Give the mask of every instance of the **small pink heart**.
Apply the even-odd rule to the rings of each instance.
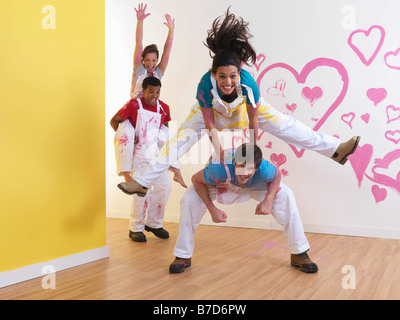
[[[361,119],[367,124],[368,124],[370,119],[370,115],[371,114],[367,113],[363,115],[362,114]]]
[[[283,169],[281,169],[281,172],[284,177],[287,177],[289,174],[287,170]]]
[[[391,163],[396,160],[400,158],[400,149],[392,151],[385,155],[383,159],[375,159],[375,164],[371,169],[373,176],[371,177],[366,174],[365,175],[367,178],[376,183],[384,185],[393,189],[400,193],[400,171],[397,173],[395,178],[390,176],[385,175],[376,171],[376,169],[388,169]]]
[[[279,167],[285,163],[286,163],[287,159],[285,155],[284,154],[280,154],[278,155],[274,153],[273,153],[270,158],[272,163]]]
[[[373,102],[375,106],[382,101],[387,97],[387,91],[383,88],[372,88],[367,91],[367,97]]]
[[[400,70],[400,59],[399,52],[400,54],[400,49],[399,47],[396,51],[392,51],[388,52],[384,55],[385,65],[386,63],[387,67],[397,70]],[[390,57],[391,63],[388,62],[388,57],[389,59]],[[397,62],[393,60],[395,60],[396,58]]]
[[[266,59],[266,56],[263,54],[259,54],[256,58],[257,61],[254,64],[255,67],[258,72],[262,64]]]
[[[296,103],[290,104],[286,103],[288,104],[285,105],[287,109],[293,113],[295,113],[293,112],[297,109],[297,105]]]
[[[351,124],[355,117],[355,113],[351,112],[347,114],[343,114],[341,118],[342,121],[346,123],[346,124],[350,126],[351,130],[352,128],[352,124]]]
[[[272,148],[272,143],[270,140],[266,146],[264,147],[270,149]]]
[[[323,93],[322,89],[320,87],[316,87],[312,88],[306,87],[302,89],[302,94],[304,98],[305,99],[310,102],[311,106],[313,106],[316,101],[322,97]]]
[[[395,131],[388,130],[385,134],[386,139],[387,139],[392,142],[396,144],[397,145],[400,141],[400,130],[393,130]]]
[[[400,108],[398,108],[392,105],[389,105],[386,109],[387,118],[388,120],[387,124],[400,118]]]
[[[372,188],[372,192],[375,199],[376,203],[378,203],[385,200],[387,196],[387,190],[384,188],[380,188],[379,186],[375,185],[373,185]]]
[[[268,88],[267,93],[271,95],[280,96],[285,97],[284,92],[286,86],[286,82],[284,80],[280,80],[278,81],[277,81],[274,87],[272,87]]]

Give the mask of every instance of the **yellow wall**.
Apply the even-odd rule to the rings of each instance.
[[[104,119],[105,99],[104,0],[0,0],[0,206],[0,272],[9,270],[105,246],[105,166]],[[48,12],[42,13],[42,7],[50,4],[55,10],[55,29],[44,30],[42,21],[49,23],[46,17]]]

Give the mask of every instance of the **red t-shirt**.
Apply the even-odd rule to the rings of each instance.
[[[140,107],[136,98],[132,99],[121,108],[118,112],[120,116],[124,119],[129,119],[133,127],[136,128],[137,112]],[[169,106],[160,100],[158,100],[163,109],[160,108],[161,119],[161,123],[160,127],[165,122],[171,121],[170,112]],[[147,104],[144,98],[140,98],[144,109],[153,112],[157,113],[157,105],[153,106]]]

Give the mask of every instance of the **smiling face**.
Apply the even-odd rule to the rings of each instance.
[[[156,86],[148,85],[146,89],[143,89],[144,98],[146,103],[149,105],[153,106],[157,104],[157,100],[159,99],[160,95],[160,91],[161,87],[160,86]]]
[[[240,75],[239,72],[238,68],[236,66],[230,65],[232,66],[224,66],[218,67],[217,71],[214,75],[215,78],[222,95],[224,95],[228,96],[233,94],[237,94],[235,90],[239,82]]]
[[[151,52],[151,53],[146,54],[143,60],[143,63],[145,68],[148,72],[150,74],[154,72],[156,67],[158,63],[158,58],[156,53]]]
[[[254,175],[256,171],[256,165],[253,163],[245,163],[239,164],[235,162],[235,173],[238,183],[242,185],[247,183]]]

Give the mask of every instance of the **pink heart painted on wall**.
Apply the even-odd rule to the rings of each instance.
[[[257,71],[259,71],[260,68],[263,63],[266,59],[266,56],[263,54],[259,54],[256,58],[257,61],[254,63],[254,67],[255,66]]]
[[[352,125],[352,121],[353,121],[355,117],[355,113],[351,112],[347,114],[344,114],[341,116],[341,120],[348,125],[351,129],[353,128]]]
[[[287,159],[285,155],[284,154],[280,154],[278,155],[274,153],[273,153],[270,157],[272,163],[279,167],[285,163],[286,163]]]
[[[386,139],[396,144],[397,145],[400,141],[400,130],[393,130],[395,131],[388,130],[385,134]]]
[[[367,97],[373,102],[375,106],[382,101],[387,97],[387,91],[383,88],[372,88],[367,91]]]
[[[398,62],[399,60],[398,56],[400,52],[400,48],[399,48],[395,51],[391,51],[386,53],[384,56],[385,63],[387,67],[397,70],[400,70],[400,64],[396,64],[396,65],[388,63],[388,58],[395,57],[393,58],[397,58]]]
[[[366,170],[369,164],[372,157],[373,152],[373,148],[371,144],[367,144],[363,146],[359,145],[354,153],[350,156],[348,158],[353,169],[356,174],[359,186],[360,187]]]
[[[322,97],[323,93],[322,89],[319,87],[315,87],[311,89],[310,87],[304,87],[302,91],[302,95],[304,98],[305,99],[310,102],[311,106],[313,106],[316,101]]]
[[[400,119],[400,108],[398,108],[392,105],[388,105],[390,106],[387,106],[386,111],[388,121],[387,124],[398,119]]]
[[[387,196],[387,190],[384,188],[380,188],[379,186],[375,185],[373,185],[371,190],[375,199],[376,203],[378,203],[385,200]]]
[[[349,46],[350,46],[360,59],[365,66],[369,66],[373,61],[375,59],[383,44],[385,36],[385,31],[382,26],[375,25],[366,30],[356,30],[349,35],[348,42]],[[353,42],[353,41],[354,36],[364,36],[365,38],[369,38],[371,34],[371,32],[377,30],[380,32],[380,38],[372,55],[367,59],[364,54]]]
[[[264,77],[267,73],[273,69],[280,68],[286,69],[293,74],[299,84],[305,84],[306,81],[310,73],[315,69],[319,67],[330,67],[336,69],[341,77],[343,84],[341,91],[333,103],[329,107],[319,120],[316,123],[313,129],[314,131],[318,131],[321,127],[327,120],[333,112],[341,103],[346,95],[348,88],[349,83],[349,79],[348,74],[344,66],[339,62],[335,60],[326,58],[317,58],[317,59],[310,61],[303,69],[299,74],[295,69],[288,65],[283,63],[279,63],[271,65],[262,71],[262,72],[257,79],[257,82],[260,88],[261,86],[261,82]],[[289,145],[295,154],[298,158],[302,157],[305,151],[305,149],[298,150],[295,146]]]
[[[400,194],[400,170],[397,174],[396,178],[393,178],[384,174],[376,172],[376,169],[388,169],[390,164],[394,161],[400,158],[400,149],[388,153],[383,159],[375,159],[375,164],[371,170],[374,176],[370,177],[369,175],[365,174],[367,178],[376,183],[387,186],[395,190]]]

